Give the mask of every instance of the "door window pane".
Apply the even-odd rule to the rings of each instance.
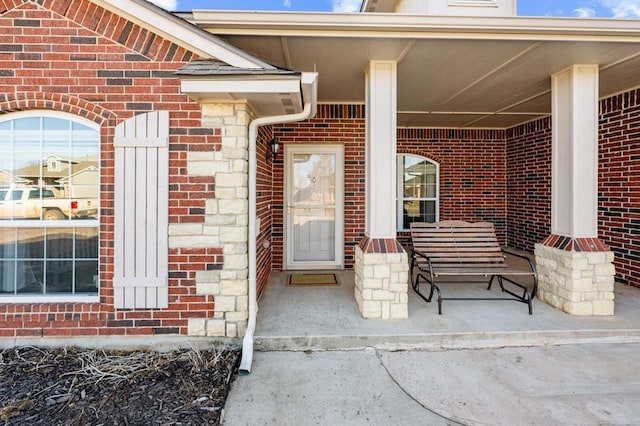
[[[293,202],[297,204],[312,205],[335,205],[335,181],[336,159],[334,154],[294,154],[294,174],[295,178],[293,183],[294,187]]]

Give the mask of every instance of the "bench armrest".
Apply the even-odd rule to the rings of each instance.
[[[414,249],[412,249],[412,253],[411,272],[413,275],[413,271],[414,265],[418,267],[418,269],[423,270],[421,271],[429,272],[430,275],[433,276],[433,268],[431,260],[429,256],[418,250]],[[421,265],[417,263],[417,260],[418,256],[425,260],[428,266],[428,270],[426,270],[420,266]]]

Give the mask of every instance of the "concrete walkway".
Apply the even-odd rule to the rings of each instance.
[[[537,300],[533,304],[534,315],[528,315],[526,305],[510,301],[447,301],[440,316],[434,303],[427,304],[409,291],[409,320],[364,320],[357,310],[353,295],[353,272],[339,272],[340,286],[303,288],[285,286],[286,273],[273,273],[259,304],[254,362],[251,374],[235,380],[226,406],[225,425],[532,425],[640,425],[640,293],[640,289],[615,285],[616,311],[613,317],[577,317],[565,314]],[[446,291],[486,295],[484,286],[454,286]]]
[[[640,366],[637,362],[640,344],[589,344],[542,347],[436,351],[405,351],[395,352],[372,349],[330,352],[265,352],[256,354],[252,374],[235,380],[228,400],[224,416],[224,425],[498,425],[640,425]]]

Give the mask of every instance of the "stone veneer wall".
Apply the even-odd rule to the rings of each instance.
[[[615,269],[612,262],[614,257],[612,252],[591,252],[569,251],[536,243],[535,252],[539,281],[538,298],[555,307],[570,314],[585,316],[601,316],[614,314],[614,279]]]
[[[371,240],[365,237],[355,249],[356,260],[355,265],[355,282],[354,295],[359,309],[363,317],[369,319],[408,319],[408,279],[409,272],[408,255],[395,240]]]
[[[215,176],[215,198],[206,201],[204,224],[174,224],[170,226],[169,246],[208,247],[221,247],[224,261],[221,270],[200,271],[196,273],[196,293],[214,296],[215,312],[212,318],[190,318],[188,326],[188,334],[194,336],[213,336],[242,337],[246,330],[248,315],[248,126],[252,115],[245,103],[203,105],[203,126],[221,129],[222,147],[220,151],[208,152],[189,152],[187,156],[187,173],[200,176]]]

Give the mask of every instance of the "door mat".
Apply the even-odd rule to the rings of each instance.
[[[287,282],[287,286],[317,286],[340,285],[338,281],[337,277],[335,273],[292,273],[288,275]]]

